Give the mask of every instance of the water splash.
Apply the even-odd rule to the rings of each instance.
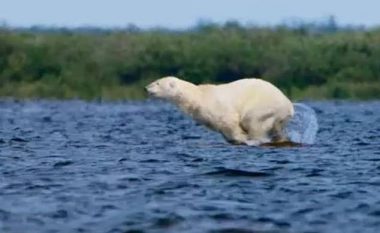
[[[285,130],[286,133],[292,142],[304,144],[313,144],[315,141],[317,132],[319,127],[316,114],[314,110],[310,107],[304,104],[298,103],[294,103],[295,114],[288,124]]]

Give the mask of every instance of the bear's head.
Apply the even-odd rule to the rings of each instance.
[[[180,89],[179,87],[180,81],[181,80],[175,77],[169,76],[170,77],[165,77],[157,80],[151,83],[145,87],[145,89],[149,95],[150,96],[156,98],[168,100],[173,100],[179,97],[180,93]]]

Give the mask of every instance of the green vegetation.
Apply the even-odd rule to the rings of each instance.
[[[295,27],[278,26],[273,28],[243,27],[235,23],[231,22],[224,25],[205,24],[185,31],[152,30],[142,31],[133,27],[119,30],[81,29],[18,29],[0,28],[0,96],[9,96],[17,98],[32,98],[135,99],[144,97],[143,85],[162,76],[174,75],[195,83],[222,83],[245,77],[260,77],[274,83],[294,99],[313,99],[338,98],[367,99],[380,98],[380,29],[337,28],[332,24],[322,26],[302,25]]]

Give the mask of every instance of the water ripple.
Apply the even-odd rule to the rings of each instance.
[[[380,225],[380,202],[378,198],[380,191],[380,148],[378,144],[380,136],[380,102],[309,102],[318,116],[319,130],[314,144],[305,146],[285,145],[279,149],[270,145],[261,148],[227,145],[221,136],[205,129],[170,105],[159,102],[129,102],[93,103],[78,101],[22,101],[2,100],[0,107],[0,232],[15,233],[23,232],[38,233],[63,232],[127,233],[138,232],[242,232],[345,232],[378,232]]]

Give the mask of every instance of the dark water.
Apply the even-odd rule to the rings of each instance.
[[[319,122],[319,131],[315,145],[295,148],[259,148],[229,145],[218,135],[199,126],[169,105],[157,102],[129,103],[48,102],[43,101],[27,102],[1,101],[0,109],[0,231],[5,233],[84,232],[114,233],[121,232],[327,232],[380,232],[380,102],[313,102],[308,104],[317,111]]]

